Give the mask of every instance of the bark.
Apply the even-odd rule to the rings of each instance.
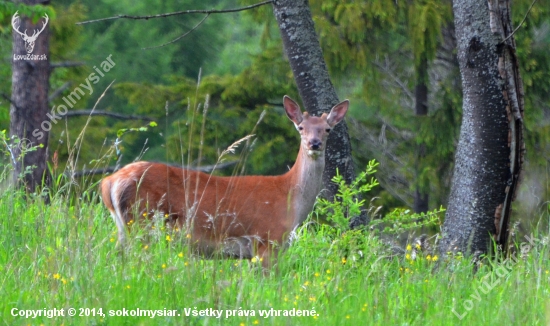
[[[510,205],[516,189],[523,159],[523,92],[515,52],[515,44],[513,37],[507,38],[512,32],[508,1],[495,0],[487,2],[474,0],[454,0],[453,5],[459,59],[463,90],[463,116],[460,136],[455,161],[455,168],[440,250],[442,255],[452,252],[458,252],[479,254],[489,252],[492,236],[505,251],[510,215]]]
[[[330,78],[314,26],[308,0],[275,0],[272,5],[282,37],[285,53],[289,60],[304,108],[312,114],[319,115],[324,112],[329,112],[332,107],[340,102]],[[326,198],[333,199],[337,191],[337,185],[330,181],[336,173],[337,168],[346,181],[351,182],[355,177],[351,154],[351,148],[347,125],[344,120],[334,128],[327,142],[325,170],[323,176],[323,185],[325,190],[323,194]],[[354,225],[366,222],[366,216],[351,221]]]
[[[21,59],[15,60],[16,56],[24,56],[28,54],[25,42],[20,34],[14,29],[13,34],[12,77],[12,102],[10,108],[10,136],[15,136],[23,141],[28,146],[42,146],[33,151],[27,152],[16,162],[14,172],[14,181],[18,183],[23,182],[28,192],[34,192],[44,181],[48,181],[47,172],[47,161],[49,129],[42,126],[49,127],[45,121],[50,121],[47,116],[48,112],[48,100],[50,65],[49,60],[49,23],[36,38],[34,48],[30,55],[46,56],[46,60]],[[27,35],[31,36],[33,31],[42,29],[45,19],[40,19],[33,25],[30,18],[20,15],[20,24],[18,31],[23,33],[26,29]],[[26,0],[22,2],[28,5],[41,4],[42,0]],[[14,151],[15,157],[19,157],[22,153],[21,146],[17,146]],[[37,130],[42,133],[34,132]]]
[[[424,118],[428,113],[428,89],[427,85],[428,79],[428,59],[423,57],[417,69],[417,83],[415,87],[415,115],[419,118],[421,124]],[[423,213],[428,211],[429,207],[429,196],[427,190],[420,187],[418,177],[419,179],[419,172],[422,166],[422,161],[425,156],[426,148],[425,144],[422,142],[417,145],[416,165],[415,163],[417,183],[414,195],[413,209],[415,213]]]

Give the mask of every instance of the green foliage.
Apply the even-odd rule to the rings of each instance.
[[[220,151],[230,145],[235,141],[252,133],[256,134],[256,139],[246,151],[246,169],[248,174],[280,174],[285,172],[288,166],[293,164],[298,147],[297,137],[296,133],[281,107],[269,103],[273,100],[277,104],[284,94],[292,94],[296,92],[279,87],[279,79],[264,78],[266,73],[284,73],[262,56],[254,59],[254,65],[248,68],[240,75],[235,77],[210,75],[200,79],[199,83],[188,78],[170,77],[168,85],[145,85],[137,83],[124,83],[116,86],[116,94],[129,100],[129,104],[137,106],[136,113],[147,115],[158,121],[163,134],[158,136],[147,135],[152,150],[144,155],[144,159],[164,157],[166,161],[195,166],[199,160],[205,164],[214,164],[218,159]],[[126,147],[131,153],[141,149],[145,138],[127,138],[127,145],[140,147]],[[266,113],[261,123],[257,124],[262,111]]]
[[[408,19],[409,25],[408,30],[410,34],[413,52],[415,59],[415,64],[418,68],[422,59],[426,59],[431,62],[435,57],[439,43],[442,39],[441,30],[444,26],[452,21],[452,10],[450,1],[426,0],[415,1],[410,4],[408,8]]]
[[[424,213],[415,213],[407,209],[397,208],[385,215],[383,219],[376,219],[371,221],[370,225],[377,230],[387,234],[392,233],[396,234],[405,232],[410,230],[417,229],[424,227],[441,226],[441,218],[443,217],[445,210],[442,206],[438,209]],[[379,230],[380,225],[384,227],[382,230]]]
[[[331,71],[349,71],[349,69],[366,69],[369,65],[375,51],[386,46],[389,42],[376,42],[380,37],[384,37],[385,31],[395,28],[400,9],[401,3],[388,0],[362,1],[357,0],[343,2],[339,1],[311,1],[312,12],[323,50],[324,55]]]
[[[392,325],[398,323],[412,325],[501,325],[509,323],[511,318],[529,325],[545,324],[550,293],[545,285],[549,281],[550,253],[547,242],[540,242],[515,263],[509,261],[478,264],[477,271],[471,261],[458,256],[445,261],[431,253],[420,253],[412,260],[412,248],[399,255],[392,253],[387,246],[371,234],[355,230],[337,234],[328,226],[319,226],[315,233],[311,225],[298,229],[299,236],[286,251],[279,256],[277,267],[262,276],[261,265],[257,259],[250,260],[204,259],[176,235],[163,230],[156,232],[132,226],[130,245],[123,255],[116,247],[116,229],[103,205],[85,199],[69,206],[66,197],[55,195],[50,206],[35,198],[28,198],[20,192],[12,191],[0,194],[0,295],[5,302],[0,310],[4,323],[13,325],[28,321],[12,315],[11,310],[67,308],[90,308],[97,312],[73,317],[36,317],[31,323],[85,325],[105,324],[220,325],[260,324],[319,325]],[[199,309],[240,310],[255,310],[255,316],[187,317],[184,309]],[[108,316],[109,310],[134,311],[138,309],[178,310],[175,317],[128,316],[124,317]],[[315,310],[318,316],[302,317],[261,317],[258,310]],[[541,233],[536,239],[543,239],[547,233]],[[100,308],[107,317],[96,314]],[[499,284],[490,289],[487,284]]]
[[[11,26],[11,20],[14,15],[17,11],[19,16],[24,16],[29,17],[33,20],[34,24],[46,14],[48,15],[50,19],[56,19],[56,13],[54,9],[49,6],[38,5],[30,6],[17,1],[17,3],[10,1],[0,1],[0,34],[6,33],[7,28]]]
[[[344,177],[340,175],[338,170],[331,181],[338,185],[338,190],[335,196],[337,200],[331,201],[319,196],[315,208],[315,215],[326,216],[328,221],[333,223],[336,227],[342,230],[349,230],[349,216],[358,216],[365,205],[365,199],[360,199],[373,188],[378,185],[378,181],[372,177],[367,181],[368,176],[373,175],[376,171],[375,169],[378,163],[372,159],[367,166],[365,171],[362,171],[351,184],[346,184]]]
[[[16,136],[9,137],[6,130],[0,130],[0,183],[7,181],[10,185],[9,178],[11,177],[11,173],[15,170],[15,166],[16,162],[23,160],[24,156],[28,153],[35,151],[39,148],[41,148],[45,145],[41,144],[35,146],[26,140],[20,139]],[[25,174],[31,174],[35,166],[26,166],[24,171],[21,171],[20,175],[17,176],[18,180],[22,180]]]
[[[349,216],[358,216],[365,207],[366,200],[364,199],[369,191],[378,185],[378,181],[373,176],[368,181],[368,176],[372,175],[376,172],[375,168],[379,165],[376,161],[371,160],[365,170],[361,172],[351,184],[347,184],[341,175],[337,172],[331,181],[338,185],[338,191],[336,195],[336,200],[332,201],[321,197],[318,197],[312,216],[323,217],[339,232],[349,231]],[[382,218],[376,220],[375,216],[371,216],[371,220],[368,228],[385,233],[402,233],[413,229],[417,229],[423,227],[428,227],[441,224],[440,219],[445,211],[442,207],[427,213],[416,214],[407,209],[398,208],[393,210]]]
[[[144,132],[148,131],[148,127],[144,126],[143,127],[135,128],[127,128],[119,129],[117,132],[117,138],[119,138],[123,136],[125,134],[131,132]],[[155,122],[151,122],[147,125],[150,127],[156,127],[157,125],[157,123]]]

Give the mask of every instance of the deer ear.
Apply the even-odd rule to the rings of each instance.
[[[303,120],[303,116],[300,108],[298,104],[293,100],[289,97],[285,95],[283,99],[283,102],[286,113],[290,120],[293,121],[296,126],[298,126]]]
[[[341,122],[346,114],[349,107],[349,100],[344,100],[344,101],[334,106],[331,110],[327,118],[327,122],[329,126],[333,127],[340,122]]]

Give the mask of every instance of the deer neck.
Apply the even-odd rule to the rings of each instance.
[[[301,224],[312,210],[317,196],[321,190],[323,185],[322,178],[325,165],[325,160],[324,151],[321,151],[315,158],[308,155],[308,150],[301,145],[296,162],[289,172],[291,185],[288,205],[291,210],[290,216],[293,217],[292,225],[292,229]]]

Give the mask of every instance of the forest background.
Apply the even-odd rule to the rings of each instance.
[[[50,80],[50,106],[59,105],[109,54],[116,64],[93,88],[93,93],[84,95],[71,111],[90,110],[110,82],[115,81],[95,110],[121,114],[132,119],[117,119],[107,116],[93,116],[78,161],[78,169],[88,169],[113,144],[118,130],[145,126],[151,118],[159,124],[145,131],[125,134],[119,147],[122,158],[118,164],[128,163],[138,158],[195,166],[215,163],[221,151],[253,130],[263,110],[266,115],[255,130],[256,140],[245,164],[245,174],[281,174],[292,165],[298,145],[295,132],[282,111],[282,95],[299,98],[288,61],[285,57],[278,29],[269,5],[248,11],[213,15],[187,15],[151,20],[120,19],[80,25],[76,22],[119,14],[142,15],[177,11],[184,9],[227,9],[255,3],[250,1],[137,1],[53,1],[55,16],[51,21],[50,60],[54,66]],[[450,1],[425,0],[412,2],[311,0],[310,6],[331,77],[341,99],[350,98],[351,109],[347,119],[352,142],[354,163],[361,171],[372,158],[381,163],[376,176],[382,186],[371,192],[372,205],[381,207],[380,215],[398,207],[420,211],[446,206],[461,118],[462,95]],[[522,223],[536,223],[548,192],[548,165],[550,90],[550,58],[547,54],[550,43],[550,13],[543,0],[528,10],[533,1],[520,0],[513,3],[513,26],[522,24],[515,34],[525,92],[526,164],[521,187],[515,205],[515,219],[521,216]],[[74,143],[88,117],[69,114],[52,127],[49,160],[62,172],[69,155],[68,144]],[[11,88],[11,17],[3,17],[0,27],[0,130],[9,129],[9,96]],[[198,137],[189,140],[188,125],[190,109],[208,101],[201,161],[185,161],[187,143],[197,153],[200,146]],[[193,29],[191,33],[176,42],[165,44]],[[232,169],[216,172],[230,175]]]

